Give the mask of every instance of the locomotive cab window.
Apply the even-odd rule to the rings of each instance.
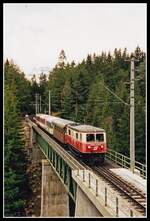
[[[104,135],[102,134],[96,134],[96,142],[99,142],[104,141]]]
[[[86,138],[87,142],[94,142],[95,141],[95,137],[94,134],[86,134]]]

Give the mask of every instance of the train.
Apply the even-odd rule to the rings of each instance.
[[[45,114],[37,114],[34,118],[36,124],[43,128],[46,131],[62,144],[68,147],[71,152],[80,158],[87,163],[91,164],[95,164],[104,163],[105,155],[107,151],[106,135],[106,131],[104,129],[89,125],[83,124],[78,123],[70,120],[64,119],[57,117]]]

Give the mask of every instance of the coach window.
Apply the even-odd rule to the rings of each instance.
[[[78,139],[78,133],[76,133],[76,139]]]
[[[70,130],[69,129],[68,132],[70,136],[71,134]]]

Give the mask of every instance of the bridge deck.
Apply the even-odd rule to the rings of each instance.
[[[91,171],[87,170],[72,170],[72,175],[74,179],[86,195],[93,203],[103,216],[108,217],[117,217],[115,216],[122,217],[130,217],[131,215],[130,216],[131,208],[133,213],[133,217],[142,217],[141,213],[135,210],[135,208],[131,206],[131,204],[127,199],[123,197],[113,188],[106,182]],[[89,182],[89,172],[90,174],[90,183]],[[117,206],[118,208],[118,216],[117,213]],[[118,199],[118,205],[116,201],[116,200]],[[106,191],[105,191],[107,188],[107,194]],[[107,201],[106,198],[106,194],[107,196]],[[96,181],[97,179],[97,183],[96,185]],[[90,187],[89,188],[89,183],[90,185]]]

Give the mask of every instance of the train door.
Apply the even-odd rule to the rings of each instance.
[[[80,143],[81,145],[80,140],[80,133],[76,131],[75,132],[75,147],[80,151],[81,146]]]

